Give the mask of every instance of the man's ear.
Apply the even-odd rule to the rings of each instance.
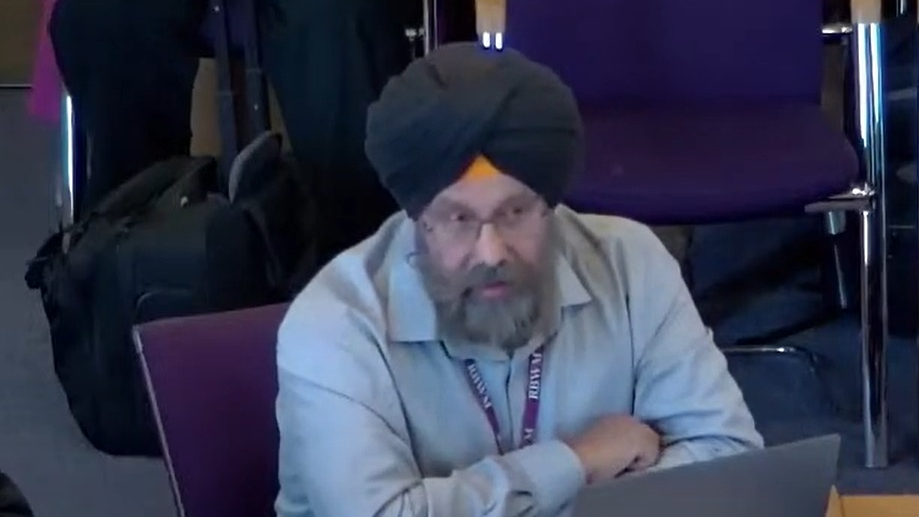
[[[427,251],[427,242],[424,236],[431,231],[430,227],[419,218],[414,220],[415,227],[415,233],[414,237],[415,241],[415,249],[417,253],[422,253]]]

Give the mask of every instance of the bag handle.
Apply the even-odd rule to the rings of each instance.
[[[192,173],[211,167],[214,162],[212,157],[191,157],[178,156],[155,164],[141,173],[134,176],[105,196],[91,211],[55,233],[62,235],[66,241],[68,236],[80,231],[97,218],[117,218],[124,217],[151,203],[182,178]]]
[[[281,137],[277,134],[265,131],[239,152],[236,158],[232,162],[227,181],[228,185],[227,196],[231,203],[241,196],[245,198],[249,193],[257,191],[261,185],[277,176],[276,169],[281,156]]]
[[[264,186],[258,199],[249,199],[242,202],[240,206],[253,226],[264,255],[266,280],[272,292],[281,299],[290,299],[305,285],[314,272],[317,261],[317,253],[310,232],[314,227],[315,217],[310,206],[300,205],[305,199],[298,195],[295,179],[289,176]],[[290,217],[297,213],[300,217]],[[308,203],[312,200],[305,198]]]

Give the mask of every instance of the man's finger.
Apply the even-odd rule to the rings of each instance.
[[[642,450],[629,467],[629,470],[643,470],[649,468],[657,462],[660,452],[658,448],[654,448],[643,451]]]

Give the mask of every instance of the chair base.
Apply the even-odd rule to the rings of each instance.
[[[818,314],[814,316],[786,326],[771,330],[764,334],[739,339],[729,346],[725,347],[725,350],[752,347],[768,347],[775,346],[779,348],[788,348],[775,344],[807,331],[821,327],[839,318],[844,312],[837,310],[833,310]]]
[[[835,403],[829,388],[820,372],[825,360],[823,356],[804,347],[789,344],[783,345],[764,344],[762,345],[747,345],[724,347],[722,351],[726,357],[757,357],[780,356],[792,357],[801,361],[807,368],[810,375],[814,378],[821,388],[823,397],[835,413],[841,410]]]
[[[819,364],[821,360],[820,356],[814,352],[802,347],[795,345],[746,345],[734,346],[722,348],[722,352],[727,356],[760,356],[777,355],[792,356],[801,360],[807,365],[810,372],[819,378]]]

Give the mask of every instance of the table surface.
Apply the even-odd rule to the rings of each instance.
[[[919,517],[919,495],[869,496],[847,496],[839,497],[834,490],[831,494],[827,517]]]

